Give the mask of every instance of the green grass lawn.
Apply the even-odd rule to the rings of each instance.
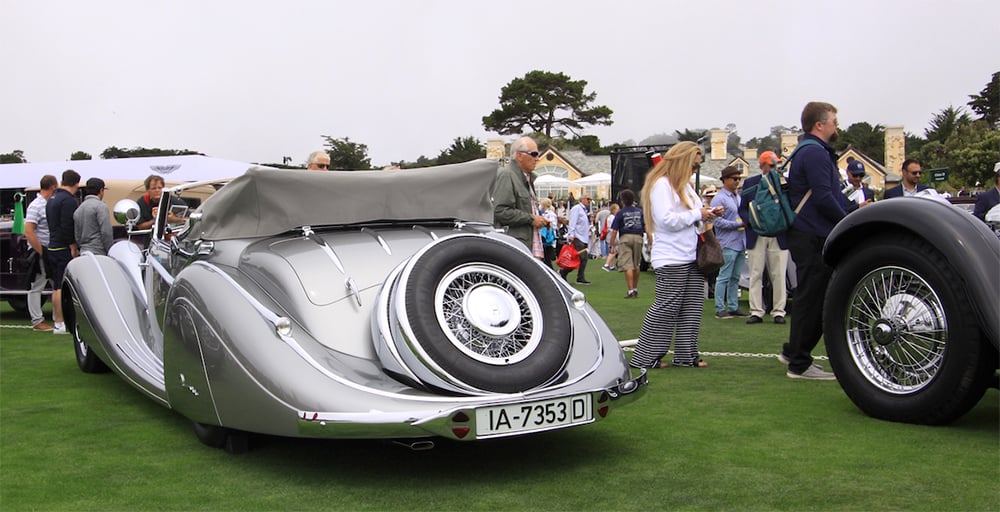
[[[30,323],[3,305],[0,315],[0,399],[0,511],[41,510],[651,510],[1000,510],[1000,410],[997,391],[991,389],[977,407],[950,427],[931,427],[889,423],[868,418],[852,405],[836,383],[790,380],[773,356],[787,336],[788,326],[713,319],[711,302],[706,302],[700,344],[709,368],[654,370],[647,396],[596,425],[517,438],[472,443],[440,442],[432,451],[414,452],[388,442],[296,439],[254,436],[250,453],[236,457],[198,444],[186,419],[152,402],[114,375],[86,375],[77,370],[69,337],[5,327]],[[643,273],[638,300],[624,300],[624,274],[603,272],[596,261],[590,264],[588,297],[621,340],[635,338],[652,297],[653,275]]]

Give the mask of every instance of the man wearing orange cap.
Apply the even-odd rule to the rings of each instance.
[[[745,231],[749,278],[749,298],[750,316],[747,320],[747,324],[763,323],[763,317],[766,312],[763,300],[763,274],[766,266],[771,283],[772,297],[770,313],[775,324],[785,324],[785,308],[787,297],[785,274],[787,270],[789,256],[784,235],[773,237],[759,236],[747,223]],[[747,178],[743,186],[743,197],[740,206],[740,219],[750,219],[748,206],[762,177],[777,165],[778,158],[774,151],[764,151],[759,158],[760,174]]]

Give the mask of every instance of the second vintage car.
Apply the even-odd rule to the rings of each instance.
[[[950,204],[931,191],[924,197],[893,199],[878,202],[851,213],[832,230],[824,248],[824,260],[835,269],[825,299],[824,334],[826,349],[840,385],[857,406],[870,416],[893,421],[927,424],[947,424],[960,417],[976,405],[990,386],[997,386],[998,350],[1000,343],[1000,240],[992,229],[967,211]]]

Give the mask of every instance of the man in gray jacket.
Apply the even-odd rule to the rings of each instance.
[[[89,178],[86,183],[86,197],[73,214],[74,220],[75,237],[81,253],[88,251],[100,255],[107,255],[113,241],[113,235],[108,206],[103,203],[104,190],[106,189],[104,181],[99,178]]]
[[[510,163],[500,168],[493,191],[494,205],[494,225],[499,228],[507,228],[509,235],[519,240],[527,246],[537,258],[543,259],[544,251],[539,233],[540,228],[548,224],[548,220],[539,213],[537,200],[533,190],[534,170],[538,160],[539,154],[536,142],[529,137],[521,137],[512,144],[510,150]]]

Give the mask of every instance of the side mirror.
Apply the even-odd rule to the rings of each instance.
[[[122,199],[117,202],[114,207],[113,210],[115,220],[121,224],[127,226],[130,231],[139,219],[139,206],[135,201],[128,199]]]

